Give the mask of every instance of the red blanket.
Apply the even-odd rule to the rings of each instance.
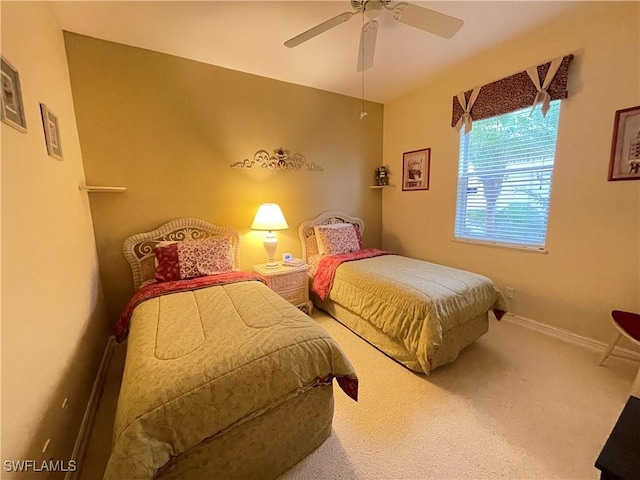
[[[209,276],[198,277],[190,279],[165,282],[154,283],[141,288],[135,293],[121,314],[115,326],[115,334],[116,340],[120,343],[126,338],[129,328],[129,323],[131,315],[136,306],[146,300],[167,294],[172,293],[194,290],[216,285],[221,285],[245,281],[260,281],[267,284],[263,277],[257,274],[237,271],[233,271],[220,274]]]
[[[324,301],[331,290],[335,276],[336,269],[344,262],[386,255],[394,254],[394,252],[381,250],[373,248],[366,248],[358,251],[342,254],[328,256],[320,260],[317,271],[312,283],[311,290]]]

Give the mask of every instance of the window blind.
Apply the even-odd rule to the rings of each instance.
[[[545,118],[537,107],[533,112],[530,107],[483,120],[474,121],[472,130],[467,134],[461,129],[455,232],[456,239],[473,240],[529,248],[544,249],[546,237],[552,176],[555,154],[560,104],[559,99],[552,102]]]

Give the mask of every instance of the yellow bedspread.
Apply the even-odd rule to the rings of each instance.
[[[188,451],[207,439],[279,405],[333,376],[356,378],[355,371],[341,349],[325,331],[312,320],[260,282],[253,281],[230,284],[171,294],[147,300],[137,306],[131,319],[125,368],[115,421],[113,450],[105,474],[106,479],[149,479],[172,458]]]
[[[506,312],[505,298],[489,278],[477,274],[427,262],[395,255],[386,255],[347,262],[338,266],[328,299],[350,310],[380,329],[387,335],[400,341],[408,351],[415,355],[424,372],[430,373],[430,360],[442,342],[443,333],[454,327],[465,323],[490,310],[495,309]]]

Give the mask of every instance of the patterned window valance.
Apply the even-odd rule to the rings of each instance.
[[[505,78],[471,90],[464,92],[465,107],[470,111],[466,112],[457,96],[453,96],[452,127],[465,125],[466,131],[470,130],[471,119],[478,120],[500,115],[534,105],[541,104],[545,114],[547,98],[552,100],[568,98],[567,83],[569,63],[573,58],[572,54],[560,58],[557,62],[553,61],[537,66],[539,81],[536,85],[530,76],[536,67],[521,72]],[[551,68],[551,75],[557,67],[557,71],[551,80],[546,79],[548,73]],[[471,100],[472,95],[476,96],[475,101]],[[542,92],[546,90],[548,96]]]

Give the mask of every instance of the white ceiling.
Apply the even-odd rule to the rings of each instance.
[[[292,49],[283,46],[284,41],[340,13],[352,11],[350,1],[234,1],[88,1],[52,2],[53,8],[62,29],[102,39],[174,55],[245,72],[360,98],[362,94],[362,76],[356,70],[360,30],[362,23],[360,15]],[[457,35],[448,40],[397,22],[389,11],[385,11],[376,19],[380,23],[373,68],[365,72],[365,99],[384,103],[419,88],[434,73],[549,20],[579,7],[582,2],[530,1],[447,1],[433,2],[415,1],[411,3],[463,19],[464,25]]]

